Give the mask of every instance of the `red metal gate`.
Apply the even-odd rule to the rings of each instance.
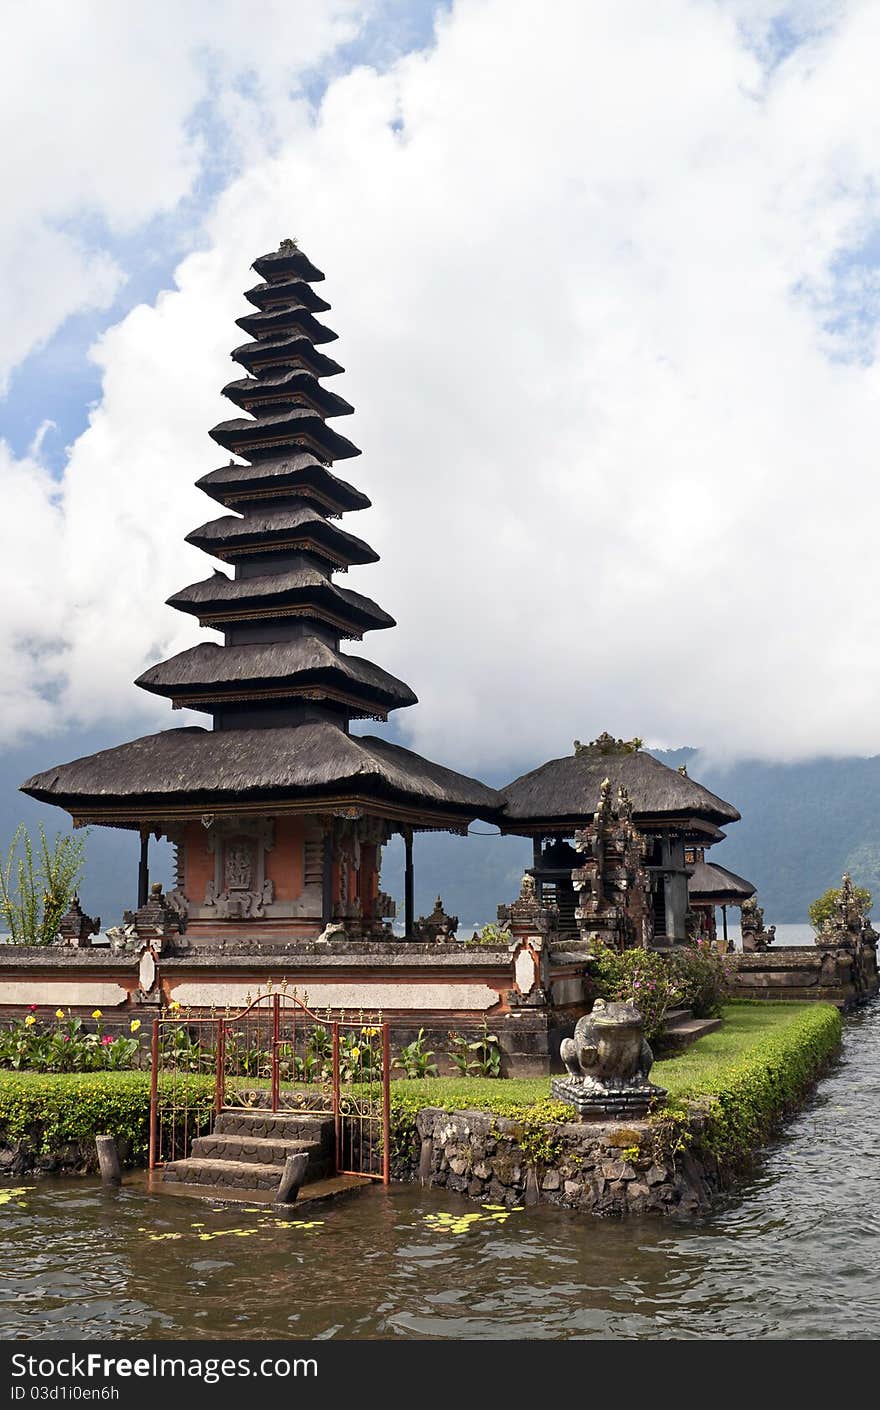
[[[184,1011],[166,1011],[153,1023],[149,1168],[188,1155],[193,1138],[210,1130],[216,1113],[231,1107],[261,1108],[306,1116],[333,1117],[337,1173],[359,1175],[390,1182],[390,1067],[388,1022],[348,1014],[320,1016],[285,986],[259,996],[240,1011],[194,1018]]]

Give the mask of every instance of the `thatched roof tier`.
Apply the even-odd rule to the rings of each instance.
[[[263,282],[246,291],[244,297],[257,308],[263,310],[281,303],[297,303],[315,313],[325,312],[330,309],[330,304],[317,293],[310,284],[298,279],[281,277],[277,282]]]
[[[307,257],[289,241],[284,241],[278,251],[271,252],[256,259],[251,266],[260,277],[273,282],[282,278],[294,278],[304,280],[311,283],[324,281],[326,275],[309,261]]]
[[[209,578],[183,589],[167,600],[169,605],[198,617],[203,626],[240,625],[293,616],[315,616],[317,620],[336,626],[344,637],[359,639],[366,631],[394,627],[394,619],[369,598],[338,586],[316,569],[301,568],[244,579],[232,579],[217,571]]]
[[[255,415],[297,405],[310,406],[324,417],[353,414],[354,408],[346,400],[323,387],[311,373],[302,368],[288,368],[256,378],[237,379],[223,387],[222,394],[242,409]]]
[[[332,517],[370,507],[371,502],[367,496],[346,481],[336,476],[310,452],[296,452],[276,459],[262,459],[250,465],[233,462],[209,473],[197,481],[197,486],[210,496],[227,507],[260,499],[302,497],[319,506],[324,512]]]
[[[442,825],[443,816],[466,822],[478,817],[493,821],[504,802],[500,794],[476,780],[432,762],[383,738],[347,735],[331,722],[317,722],[288,727],[211,731],[196,727],[163,731],[38,773],[22,785],[25,792],[38,799],[64,807],[76,817],[105,815],[122,825],[137,826],[153,810],[157,821],[181,814],[197,817],[206,812],[283,811],[287,808],[316,811],[342,804],[372,803],[380,816],[393,816],[395,804],[430,826]]]
[[[186,541],[224,561],[256,554],[302,552],[315,553],[337,568],[376,562],[379,556],[365,541],[347,532],[307,504],[295,504],[289,507],[250,509],[245,517],[226,515],[206,523],[186,535]]]
[[[748,881],[718,864],[704,861],[695,862],[692,875],[688,878],[688,889],[689,897],[692,901],[722,905],[736,905],[756,894],[757,887]]]
[[[357,446],[330,428],[319,413],[307,408],[293,408],[276,414],[263,416],[258,420],[240,418],[220,423],[209,431],[211,438],[233,454],[252,459],[260,458],[265,455],[278,458],[279,450],[302,448],[315,452],[319,457],[329,461],[357,456],[361,453]]]
[[[575,754],[550,761],[510,783],[503,791],[507,802],[503,831],[518,833],[552,832],[564,824],[580,825],[594,814],[603,780],[609,778],[614,793],[620,785],[628,789],[636,824],[668,818],[699,819],[717,825],[739,820],[738,810],[702,786],[641,750],[610,752],[589,746],[580,748]]]
[[[211,710],[220,705],[250,701],[275,701],[286,698],[305,698],[349,705],[352,717],[386,718],[388,711],[417,703],[417,698],[406,684],[368,660],[342,653],[313,635],[271,642],[236,645],[202,643],[148,669],[135,682],[150,692],[171,698],[176,704]]]
[[[310,371],[317,377],[325,377],[341,373],[345,370],[340,364],[318,351],[307,337],[300,332],[275,338],[249,342],[232,350],[231,358],[254,374],[259,374],[263,369],[286,367],[302,367]]]
[[[293,303],[280,308],[245,315],[235,320],[236,324],[245,332],[257,339],[275,338],[284,333],[302,333],[315,345],[337,340],[338,334],[323,324],[305,307]]]

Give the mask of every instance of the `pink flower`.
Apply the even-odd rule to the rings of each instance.
[[[65,1034],[63,1037],[63,1041],[68,1043],[71,1041],[70,1036],[71,1035]]]
[[[106,1046],[112,1044],[113,1040],[109,1035],[105,1035],[102,1039],[102,1045]]]
[[[34,1003],[30,1004],[28,1009],[32,1012],[36,1011],[38,1007],[38,1005]]]

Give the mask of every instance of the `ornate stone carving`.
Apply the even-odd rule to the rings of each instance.
[[[632,805],[625,787],[620,787],[612,803],[610,781],[606,778],[601,785],[596,811],[590,824],[574,833],[574,848],[584,858],[583,865],[572,870],[572,881],[578,900],[575,916],[582,938],[588,942],[596,935],[618,948],[647,947],[653,938],[653,918],[650,895],[650,875],[644,864],[649,845],[632,822]]]
[[[218,919],[246,920],[263,918],[274,899],[274,888],[271,880],[265,876],[265,856],[274,844],[274,827],[271,819],[212,819],[209,829],[209,848],[214,855],[214,875],[207,883],[203,905],[213,910]]]
[[[776,926],[764,927],[764,909],[758,905],[756,896],[743,901],[741,908],[741,926],[742,948],[744,953],[765,951],[774,942]]]
[[[88,947],[91,943],[91,937],[100,931],[101,922],[100,917],[93,918],[82,911],[78,895],[74,894],[68,910],[60,920],[57,940],[59,944],[81,948]]]
[[[534,877],[526,872],[522,877],[519,896],[511,905],[499,905],[497,909],[497,921],[510,932],[511,939],[516,942],[528,937],[545,937],[556,931],[558,923],[558,910],[556,906],[548,907],[542,906],[538,899]]]
[[[108,932],[113,946],[115,932],[117,945],[123,949],[151,947],[157,955],[161,953],[166,944],[179,934],[181,929],[181,917],[163,893],[161,883],[156,882],[151,887],[147,902],[135,912],[124,912],[124,927]],[[136,945],[132,945],[132,939],[136,940]]]
[[[441,897],[438,894],[432,913],[427,917],[418,918],[414,926],[414,938],[421,941],[444,941],[453,940],[460,920],[457,916],[449,916],[444,911]]]
[[[559,1051],[569,1073],[566,1078],[552,1080],[553,1096],[573,1106],[582,1118],[602,1119],[619,1115],[644,1115],[652,1104],[666,1097],[666,1091],[647,1081],[654,1055],[644,1036],[642,1016],[632,1004],[612,1002],[596,999],[591,1013],[581,1018],[576,1025],[573,1038],[563,1040]]]

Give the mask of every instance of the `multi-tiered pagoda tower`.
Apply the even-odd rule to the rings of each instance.
[[[262,281],[245,294],[255,310],[236,321],[250,339],[231,355],[246,373],[222,391],[246,415],[217,425],[210,434],[233,458],[197,482],[227,512],[188,534],[188,540],[228,567],[174,594],[169,603],[222,635],[222,642],[204,642],[146,670],[137,685],[211,717],[211,728],[172,729],[57,767],[27,780],[25,792],[68,809],[75,821],[137,829],[143,838],[139,904],[146,902],[146,838],[168,836],[177,845],[178,871],[174,899],[190,940],[310,938],[337,920],[351,933],[373,933],[393,908],[379,886],[381,848],[395,830],[407,843],[406,923],[412,929],[412,833],[421,828],[464,830],[475,817],[493,817],[504,803],[496,792],[383,739],[350,734],[351,720],[386,719],[390,711],[417,702],[409,686],[341,644],[395,623],[375,602],[334,582],[334,574],[378,559],[371,547],[338,525],[342,515],[368,507],[369,499],[329,467],[360,452],[326,422],[354,409],[322,383],[344,369],[318,348],[337,337],[318,317],[330,307],[312,287],[325,277],[290,240],[275,251],[253,265]]]

